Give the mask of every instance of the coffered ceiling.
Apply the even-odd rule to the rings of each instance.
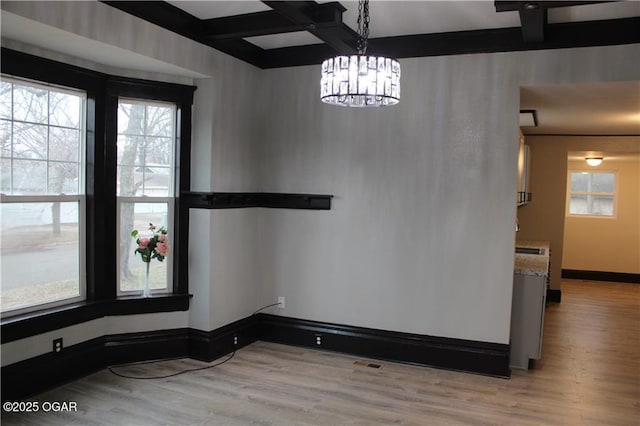
[[[597,1],[380,1],[372,0],[370,4],[371,19],[369,53],[401,58],[460,54],[640,43],[640,1],[601,2]],[[262,68],[317,64],[336,54],[356,53],[357,34],[355,30],[358,11],[358,1],[329,2],[325,1],[253,1],[103,1],[105,3]]]

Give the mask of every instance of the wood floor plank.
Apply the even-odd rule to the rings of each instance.
[[[554,424],[581,425],[639,425],[640,415],[640,285],[566,280],[562,284],[562,304],[549,304],[545,317],[543,359],[530,371],[514,370],[510,380],[374,360],[363,360],[382,364],[380,369],[355,364],[363,358],[321,351],[262,342],[257,342],[238,351],[231,361],[214,368],[160,380],[130,380],[102,371],[43,394],[33,401],[77,401],[79,411],[74,413],[3,413],[1,422],[5,425],[275,425],[385,425],[465,424],[540,425]],[[186,359],[122,368],[118,370],[133,375],[162,375],[207,364]]]

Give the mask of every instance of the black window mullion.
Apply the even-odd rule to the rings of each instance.
[[[177,243],[174,248],[174,274],[173,281],[175,294],[188,294],[188,250],[189,208],[187,203],[182,201],[180,195],[190,191],[190,169],[191,147],[191,124],[192,116],[191,103],[181,102],[177,104],[176,135],[175,174],[177,181],[174,181],[175,188],[174,193],[174,231]]]

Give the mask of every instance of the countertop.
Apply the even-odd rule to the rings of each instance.
[[[547,276],[549,264],[549,251],[550,245],[548,241],[516,241],[516,247],[536,248],[540,248],[544,249],[544,254],[527,254],[515,253],[515,259],[514,271],[516,274],[538,276]]]

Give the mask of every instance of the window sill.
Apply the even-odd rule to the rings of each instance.
[[[110,300],[91,302],[84,301],[35,312],[32,312],[5,318],[0,321],[1,340],[2,344],[58,329],[108,316],[128,315],[180,311],[185,311],[189,309],[191,295],[187,294],[181,295],[171,295],[154,296],[147,298],[134,297],[128,296]]]

